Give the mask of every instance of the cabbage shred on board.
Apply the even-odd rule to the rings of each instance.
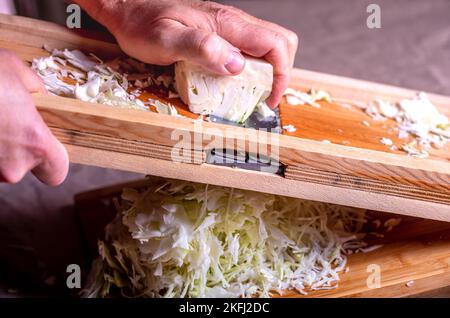
[[[437,107],[433,104],[425,93],[421,92],[411,99],[404,99],[395,103],[389,102],[381,99],[377,99],[369,103],[365,103],[339,98],[331,98],[330,94],[324,91],[311,89],[308,93],[289,88],[284,93],[287,103],[293,106],[304,105],[308,105],[320,108],[318,101],[334,102],[346,108],[354,106],[360,108],[370,117],[376,121],[395,120],[396,124],[395,128],[398,132],[397,138],[404,140],[404,143],[399,147],[395,146],[391,139],[384,137],[380,138],[380,143],[384,145],[389,146],[391,150],[395,150],[399,149],[405,152],[410,156],[420,158],[425,158],[429,156],[429,150],[432,148],[439,149],[444,148],[450,140],[450,121],[448,117],[439,111]],[[361,122],[365,127],[370,127],[370,123],[365,120]]]
[[[142,110],[149,110],[139,98],[138,100],[136,92],[129,92],[130,84],[127,75],[114,69],[99,59],[97,61],[78,50],[60,50],[54,49],[49,57],[45,57],[34,59],[32,63],[32,67],[43,80],[44,84],[49,92],[56,95],[76,98],[84,101],[125,108],[132,108]],[[127,64],[126,66],[131,68],[133,63],[138,63],[130,59],[121,61],[122,65]],[[140,70],[148,72],[143,63]],[[152,78],[148,74],[148,81],[152,82]],[[119,64],[115,68],[120,69]]]
[[[102,297],[118,295],[129,297],[243,297],[258,296],[265,297],[288,290],[295,290],[303,294],[311,290],[331,289],[336,287],[339,280],[339,274],[346,266],[345,250],[362,248],[367,245],[360,241],[358,232],[365,221],[364,210],[255,192],[180,181],[169,181],[163,184],[151,185],[144,190],[124,189],[119,212],[115,220],[106,227],[106,239],[99,243],[99,257],[94,263],[88,285],[83,292],[84,297]]]

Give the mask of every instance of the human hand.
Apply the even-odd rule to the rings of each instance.
[[[68,172],[68,156],[64,147],[51,133],[37,111],[30,93],[46,93],[46,90],[40,78],[32,71],[17,57],[12,52],[0,49],[0,158],[0,181],[4,182],[13,183],[19,182],[30,169],[36,177],[43,182],[50,185],[57,185],[63,182]]]
[[[107,27],[116,38],[124,52],[144,62],[161,65],[168,65],[181,60],[188,60],[218,74],[235,75],[241,72],[245,63],[242,53],[265,59],[274,66],[274,81],[271,95],[267,101],[270,107],[276,107],[288,85],[298,43],[298,39],[296,34],[276,24],[261,20],[235,8],[215,3],[196,0],[137,0],[133,1],[115,0],[79,0],[77,1],[95,19]]]

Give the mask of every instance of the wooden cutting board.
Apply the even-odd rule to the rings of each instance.
[[[433,151],[430,158],[422,159],[411,158],[402,153],[391,151],[379,143],[380,137],[388,137],[398,142],[389,132],[390,123],[374,123],[365,114],[355,109],[347,109],[341,105],[325,103],[318,109],[307,106],[291,106],[283,102],[280,107],[282,125],[292,124],[298,129],[295,133],[282,135],[258,132],[258,141],[251,140],[255,130],[205,122],[201,126],[202,139],[188,151],[190,161],[173,162],[172,151],[181,140],[174,138],[174,131],[187,135],[192,142],[198,135],[198,123],[194,121],[184,105],[176,103],[179,111],[188,117],[180,118],[155,113],[113,108],[61,97],[35,95],[34,99],[40,113],[55,135],[68,149],[71,162],[125,170],[160,176],[233,187],[296,197],[432,219],[450,221],[450,167],[449,148]],[[0,46],[14,51],[26,61],[49,54],[42,49],[43,44],[55,48],[77,48],[87,52],[92,52],[103,58],[111,58],[123,54],[115,44],[74,32],[53,24],[25,18],[0,15]],[[302,90],[314,88],[326,90],[336,99],[358,102],[368,102],[378,98],[391,101],[414,97],[417,92],[400,88],[296,69],[293,73],[291,87]],[[238,150],[250,152],[255,149],[266,149],[270,157],[278,157],[284,169],[283,175],[206,164],[206,155],[211,149],[210,140],[226,137],[228,144],[234,144]],[[450,97],[428,94],[431,100],[445,115],[450,116]],[[360,123],[364,120],[369,121],[372,125],[368,128]],[[330,140],[332,144],[322,143],[323,139]]]
[[[348,259],[348,272],[342,273],[338,288],[331,290],[310,292],[306,297],[405,297],[438,291],[450,286],[450,223],[396,215],[371,211],[369,213],[372,219],[379,219],[382,225],[387,219],[402,217],[400,225],[385,233],[383,239],[368,235],[366,241],[372,245],[384,245],[371,252],[350,255]],[[116,213],[113,201],[119,199],[121,192],[124,187],[140,188],[148,184],[149,180],[139,180],[139,181],[111,186],[78,194],[75,198],[75,208],[87,242],[91,258],[95,258],[97,254],[97,241],[104,239],[104,228],[114,217]],[[379,266],[381,277],[379,287],[370,285],[373,266]],[[282,297],[305,297],[293,292],[288,292]],[[150,182],[157,182],[159,178],[152,178]],[[373,230],[370,224],[366,232]]]

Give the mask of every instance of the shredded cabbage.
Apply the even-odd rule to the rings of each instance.
[[[288,290],[296,290],[302,293],[312,290],[336,288],[340,272],[346,268],[345,248],[363,248],[355,233],[361,229],[365,219],[363,210],[260,193],[180,181],[169,181],[162,185],[150,185],[144,192],[133,189],[124,189],[120,211],[114,221],[106,227],[106,240],[98,243],[100,257],[94,264],[88,285],[82,294],[87,297],[106,297],[118,291],[126,297],[243,297],[258,296],[265,297]]]
[[[129,86],[129,82],[126,76],[114,70],[102,61],[94,56],[89,57],[80,51],[76,50],[60,50],[54,49],[48,57],[37,58],[33,60],[32,67],[42,79],[48,91],[54,94],[69,97],[73,97],[83,101],[102,104],[124,108],[130,108],[147,111],[148,109],[143,102],[134,95],[128,92]],[[131,59],[120,62],[127,66],[136,68],[140,65],[136,62],[132,65],[130,65],[134,62]],[[63,80],[68,78],[76,82],[74,84],[68,83]],[[138,68],[142,69],[142,65]]]
[[[433,104],[425,93],[421,92],[411,99],[404,99],[399,102],[394,103],[378,99],[366,105],[356,105],[361,108],[373,119],[379,121],[390,119],[395,120],[397,124],[398,138],[408,140],[399,149],[407,153],[409,156],[421,158],[428,158],[430,148],[442,149],[450,140],[450,121],[444,114],[440,113],[437,107]],[[381,138],[380,142],[386,145],[386,138]],[[398,148],[394,146],[390,148],[394,150]],[[392,140],[389,144],[393,144]],[[365,125],[369,124],[362,122]]]

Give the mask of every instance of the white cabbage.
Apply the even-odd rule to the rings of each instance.
[[[277,116],[275,112],[271,109],[269,107],[266,103],[264,101],[258,104],[256,111],[257,111],[257,114],[260,120],[264,121],[265,120],[270,120],[276,117]]]
[[[290,289],[305,293],[310,290],[330,289],[336,287],[339,280],[339,273],[346,268],[346,257],[344,251],[348,248],[357,249],[367,246],[357,239],[355,233],[360,230],[366,218],[363,210],[260,193],[180,181],[169,181],[164,184],[149,186],[146,190],[124,189],[121,210],[116,219],[106,227],[106,240],[99,243],[100,259],[96,261],[90,276],[90,281],[83,293],[85,297],[102,297],[114,295],[114,290],[126,296],[135,297],[231,297],[267,296]]]
[[[324,101],[331,102],[331,97],[326,91],[311,89],[308,93],[296,90],[292,88],[287,88],[284,94],[287,103],[293,106],[304,105],[309,105],[318,108],[320,108],[318,101]]]
[[[235,122],[244,122],[251,114],[259,103],[265,100],[270,94],[272,88],[273,76],[273,70],[272,65],[260,59],[247,57],[244,70],[239,75],[233,76],[226,76],[213,74],[205,70],[200,66],[184,61],[176,63],[175,68],[175,80],[177,91],[184,103],[188,105],[191,112],[198,114],[211,114]]]

